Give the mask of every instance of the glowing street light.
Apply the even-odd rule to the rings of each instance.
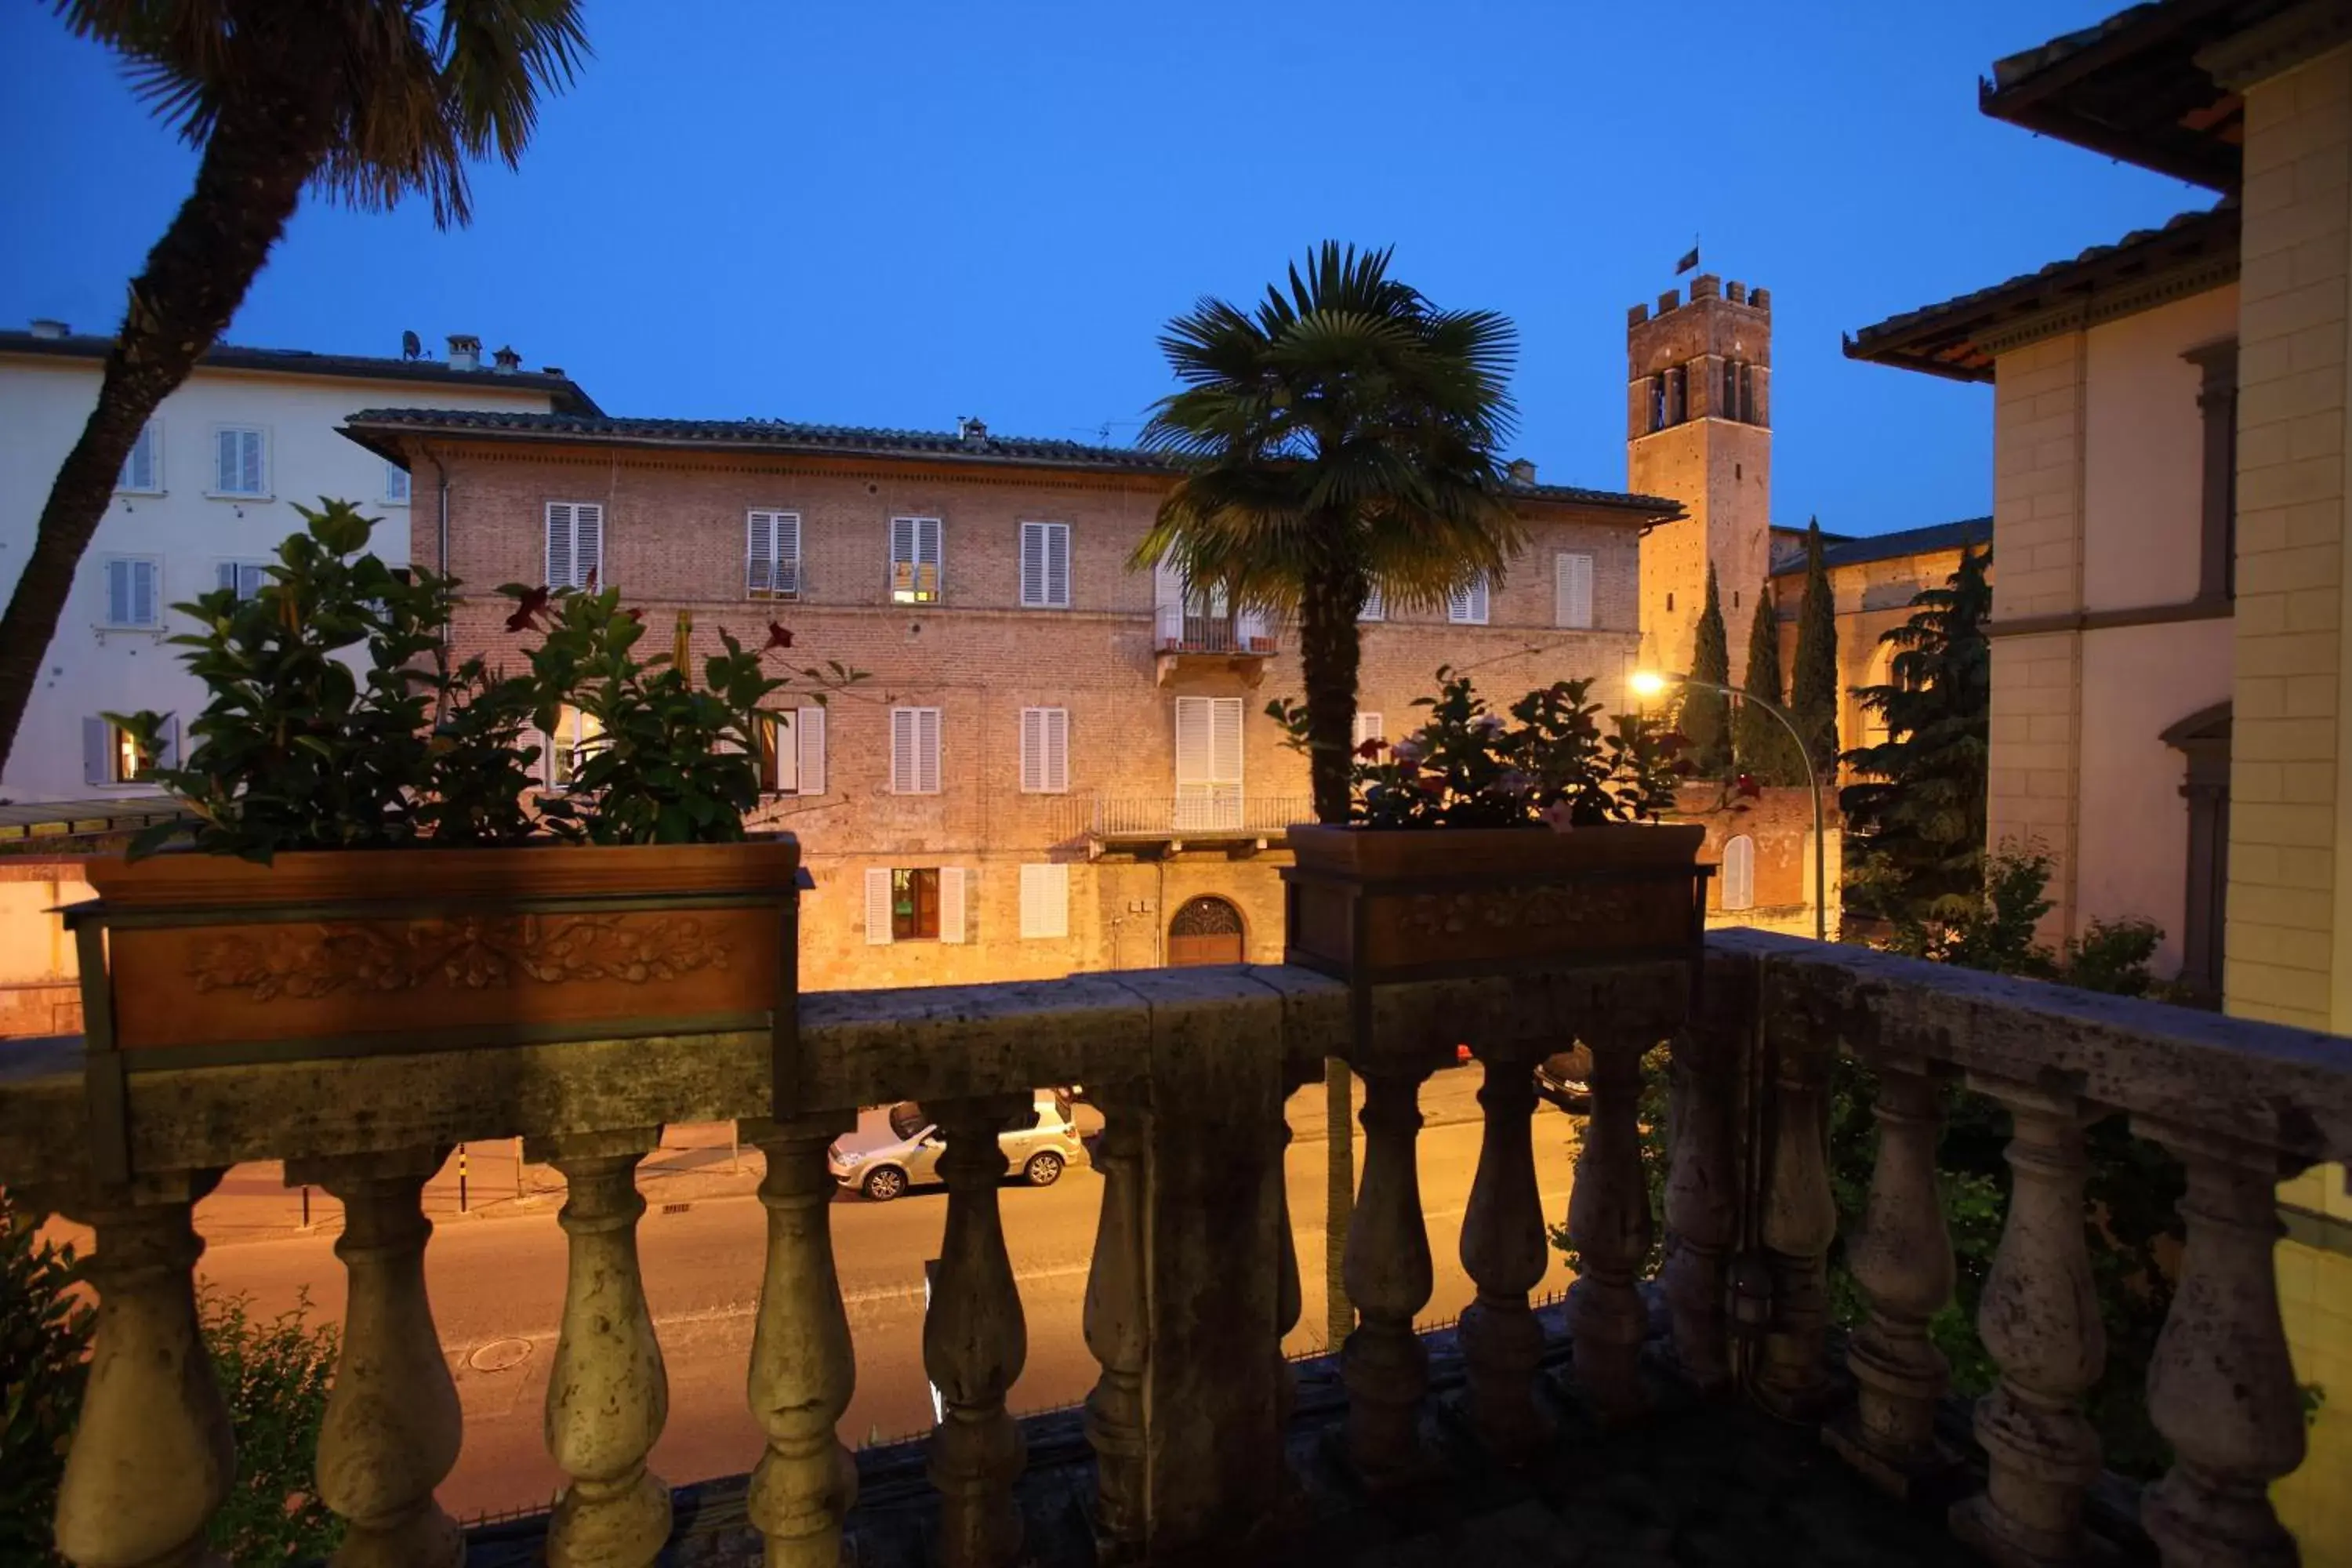
[[[1809,792],[1812,797],[1814,871],[1814,903],[1816,939],[1826,942],[1826,890],[1824,809],[1811,749],[1790,714],[1774,703],[1731,684],[1696,679],[1688,674],[1636,671],[1628,680],[1631,690],[1644,700],[1662,697],[1672,686],[1700,687],[1756,706],[1772,715],[1790,735],[1804,766]]]

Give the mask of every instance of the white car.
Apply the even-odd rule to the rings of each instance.
[[[945,1142],[942,1133],[919,1102],[902,1101],[891,1107],[862,1110],[856,1129],[834,1142],[828,1152],[829,1168],[836,1182],[875,1202],[887,1202],[904,1194],[914,1183],[937,1181],[936,1163]],[[1031,1124],[1003,1131],[999,1137],[1013,1171],[1032,1186],[1051,1186],[1069,1164],[1085,1162],[1085,1150],[1076,1130],[1071,1100],[1063,1090],[1036,1090]]]

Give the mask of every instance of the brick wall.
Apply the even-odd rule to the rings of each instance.
[[[1161,961],[1167,921],[1189,896],[1223,897],[1242,912],[1252,959],[1279,956],[1279,852],[1221,846],[1142,865],[1099,850],[1085,831],[1097,797],[1170,798],[1174,793],[1173,699],[1183,694],[1241,700],[1246,798],[1307,804],[1306,765],[1262,710],[1268,699],[1302,693],[1294,638],[1277,626],[1278,655],[1237,672],[1222,660],[1192,661],[1162,676],[1155,647],[1153,576],[1127,566],[1156,509],[1160,481],[1118,476],[923,472],[910,466],[799,466],[583,451],[518,456],[486,447],[439,452],[451,481],[451,571],[470,586],[541,579],[547,502],[602,501],[608,580],[646,613],[649,643],[667,649],[678,611],[692,613],[697,657],[717,650],[721,628],[755,646],[777,619],[796,637],[778,670],[837,659],[873,677],[829,701],[825,793],[772,801],[758,822],[799,835],[817,887],[804,908],[804,982],[814,988],[1035,977]],[[1366,624],[1359,708],[1380,714],[1391,739],[1419,724],[1412,699],[1433,693],[1440,664],[1467,669],[1496,705],[1554,679],[1596,678],[1595,699],[1618,707],[1636,647],[1638,549],[1635,528],[1607,514],[1532,505],[1528,552],[1490,595],[1488,625],[1454,626],[1443,612],[1391,605],[1386,622]],[[868,942],[862,889],[868,868],[954,866],[967,872],[967,942]],[[800,512],[806,592],[799,604],[744,599],[745,510],[755,507]],[[941,602],[913,606],[888,602],[887,520],[908,514],[942,518]],[[1072,608],[1018,607],[1018,526],[1025,519],[1072,526]],[[926,796],[889,792],[889,710],[898,705],[940,709],[940,792]],[[1066,795],[1021,793],[1019,710],[1031,705],[1068,710],[1070,774]],[[1070,866],[1069,936],[1020,938],[1019,866],[1044,861]],[[1567,549],[1594,555],[1594,629],[1555,626],[1553,553]],[[524,638],[504,631],[505,600],[469,599],[456,622],[458,646],[515,661]],[[417,558],[435,559],[434,519],[417,520]]]
[[[2352,242],[2352,50],[2342,49],[2247,91],[2239,364],[2238,565],[2226,1000],[2234,1014],[2344,1032],[2352,1029],[2352,921],[2347,921],[2346,748],[2343,730],[2346,511],[2347,244]]]

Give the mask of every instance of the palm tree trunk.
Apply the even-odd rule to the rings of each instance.
[[[206,143],[193,190],[132,283],[125,316],[104,367],[96,405],[59,469],[39,519],[36,537],[0,622],[0,772],[5,770],[37,677],[72,589],[79,563],[110,501],[121,469],[147,419],[226,327],[328,151],[329,123],[313,90],[273,92],[241,84]]]
[[[1353,723],[1360,648],[1358,617],[1365,597],[1364,574],[1341,561],[1327,559],[1311,567],[1303,584],[1300,616],[1301,664],[1308,719],[1310,777],[1317,822],[1345,825],[1350,814]],[[1352,1212],[1355,1179],[1352,1075],[1346,1060],[1334,1057],[1326,1060],[1327,1177],[1327,1342],[1336,1352],[1352,1331],[1355,1314],[1345,1288],[1344,1263]],[[1345,524],[1336,521],[1319,531],[1326,540],[1339,534]]]

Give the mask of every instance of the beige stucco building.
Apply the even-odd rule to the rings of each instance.
[[[2031,274],[1864,329],[1848,347],[1855,356],[1993,384],[1996,466],[1991,835],[2040,838],[2060,860],[2053,926],[2071,933],[2101,915],[2156,918],[2192,983],[2218,981],[2225,1008],[2243,1016],[2352,1034],[2352,735],[2343,721],[2352,681],[2352,514],[2345,454],[2352,446],[2352,5],[2166,0],[1996,63],[1982,105],[1995,118],[2211,188],[2217,205]],[[2340,1169],[2309,1172],[2283,1189],[2278,1279],[2299,1377],[2325,1391],[2305,1466],[2277,1493],[2309,1562],[2352,1559],[2352,1206]]]

